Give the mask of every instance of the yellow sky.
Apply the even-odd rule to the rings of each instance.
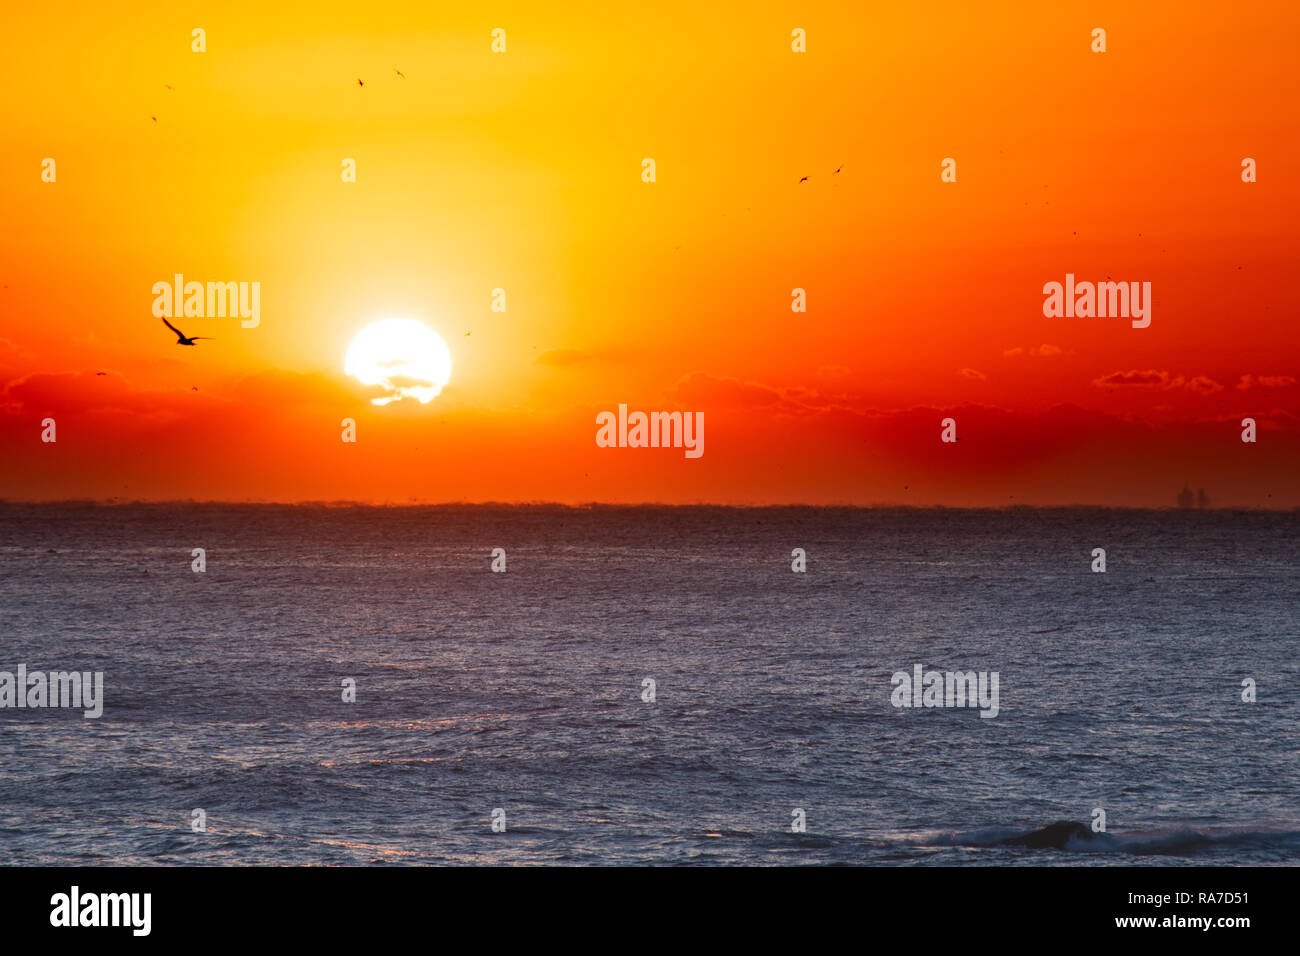
[[[604,6],[401,4],[157,4],[123,12],[80,2],[63,9],[14,8],[0,45],[6,149],[0,159],[9,228],[0,237],[7,287],[0,296],[0,371],[11,384],[33,374],[120,374],[131,404],[153,395],[161,419],[187,415],[165,396],[197,389],[266,431],[270,461],[285,399],[257,384],[301,373],[346,405],[343,351],[368,320],[407,315],[435,327],[453,350],[452,385],[430,409],[391,409],[385,423],[450,416],[468,431],[549,429],[551,448],[592,437],[569,432],[594,409],[707,395],[751,431],[732,471],[696,485],[703,467],[670,480],[669,497],[722,499],[778,477],[758,438],[785,420],[775,406],[746,407],[745,387],[806,395],[819,416],[975,404],[1028,416],[1067,402],[1107,415],[1164,422],[1296,411],[1296,392],[1254,396],[1232,388],[1241,376],[1293,375],[1300,331],[1288,320],[1297,205],[1292,50],[1295,8],[1270,2],[1230,18],[1211,5],[1051,4],[683,4]],[[1044,325],[1039,288],[1068,270],[1154,280],[1163,311],[1144,337],[1096,324]],[[149,311],[152,284],[180,272],[197,281],[260,281],[262,322],[254,331],[222,319],[191,320],[185,332],[216,337],[195,350],[176,350]],[[838,424],[810,449],[817,475],[804,497],[782,477],[781,499],[853,498],[858,491]],[[1097,378],[1135,368],[1215,381],[1222,392],[1100,390]],[[565,482],[592,469],[585,453],[535,490],[538,497],[567,497]],[[1044,498],[1085,494],[1040,461]],[[1264,174],[1249,188],[1236,177],[1241,156],[1259,154]],[[1055,364],[1006,358],[1047,343],[1058,349]],[[958,157],[959,182],[940,184],[939,160]],[[790,313],[791,288],[808,289],[810,313]],[[1107,27],[1109,52],[1089,51],[1089,30]],[[57,158],[57,185],[39,181],[40,161]],[[791,28],[807,30],[808,54],[790,52]],[[642,158],[656,159],[657,183],[641,182]],[[490,311],[494,288],[507,290],[507,313]],[[191,52],[192,28],[205,29],[207,52]],[[490,51],[495,27],[506,29],[507,53]],[[343,159],[356,159],[357,182],[340,180]],[[682,392],[692,375],[723,386]],[[617,481],[602,490],[615,499],[635,492]],[[482,453],[472,443],[446,450],[453,457]],[[437,493],[474,498],[476,487]]]

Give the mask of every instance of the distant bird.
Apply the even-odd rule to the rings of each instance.
[[[405,79],[405,76],[401,71],[394,68],[394,72],[400,77],[404,79]]]
[[[194,391],[198,391],[197,387],[192,387],[193,392]]]
[[[463,334],[467,337],[471,335],[471,331],[468,331]]]
[[[94,374],[96,374],[96,376],[104,376],[108,373],[106,373],[102,371],[98,371]]]
[[[165,85],[167,90],[172,90],[176,89],[173,86],[169,85]]]
[[[185,346],[193,346],[197,340],[204,339],[209,339],[212,337],[187,337],[178,329],[173,326],[163,317],[162,322],[178,336],[177,344]]]
[[[155,116],[151,116],[151,119],[156,122],[157,122],[157,117]]]
[[[807,181],[809,177],[805,176],[799,180],[800,185],[801,184]]]
[[[359,86],[363,87],[364,86],[364,82],[360,79],[358,79],[357,83],[358,81]]]
[[[843,168],[844,163],[843,165],[842,163],[839,168],[837,168],[834,172],[834,174],[838,174]]]

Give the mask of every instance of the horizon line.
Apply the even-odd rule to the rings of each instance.
[[[231,507],[418,509],[423,508],[541,508],[574,510],[656,508],[724,508],[736,510],[786,509],[999,511],[1012,510],[1081,510],[1204,512],[1300,512],[1300,506],[1233,505],[1192,507],[1173,505],[1118,505],[1081,503],[1061,504],[1036,504],[1022,503],[990,505],[910,504],[883,502],[867,504],[845,503],[774,502],[758,504],[743,504],[703,501],[683,503],[652,501],[630,502],[593,501],[572,503],[547,500],[517,501],[475,501],[379,502],[343,499],[279,500],[249,499],[119,499],[115,498],[15,499],[0,497],[0,507],[15,506],[55,507],[60,506],[98,507],[168,506]]]

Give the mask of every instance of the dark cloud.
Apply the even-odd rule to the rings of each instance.
[[[1132,370],[1113,372],[1094,379],[1092,384],[1099,387],[1163,387],[1169,383],[1169,373],[1164,371],[1150,370],[1141,371]]]

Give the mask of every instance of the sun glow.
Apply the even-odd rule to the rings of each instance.
[[[419,321],[402,318],[389,318],[373,322],[357,334],[348,348],[344,362],[344,371],[368,386],[384,388],[385,394],[371,399],[374,405],[383,405],[406,398],[413,398],[424,404],[430,402],[450,380],[451,358],[447,345],[437,333]]]

